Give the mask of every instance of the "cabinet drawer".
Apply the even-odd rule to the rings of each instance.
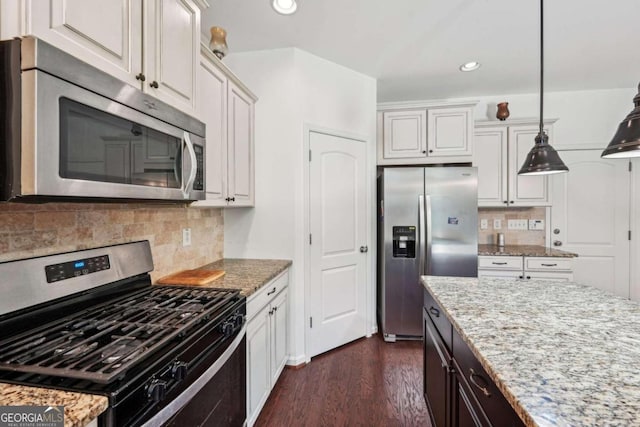
[[[480,256],[478,260],[479,263],[478,268],[489,269],[516,270],[523,270],[523,258],[520,256],[497,256],[493,257],[489,256]]]
[[[451,351],[452,345],[452,341],[451,337],[452,331],[452,326],[446,317],[442,309],[436,302],[431,294],[426,289],[424,292],[424,309],[432,320],[439,334],[443,340],[448,350]]]
[[[477,400],[487,417],[494,426],[520,426],[524,425],[516,413],[489,376],[468,346],[462,339],[457,332],[453,331],[453,358],[456,364],[455,368],[459,379],[465,382]]]
[[[288,285],[288,269],[274,279],[265,285],[257,292],[249,297],[247,301],[247,320],[251,320],[254,316]]]
[[[525,270],[548,271],[572,271],[572,260],[569,258],[552,258],[530,257],[525,257]]]

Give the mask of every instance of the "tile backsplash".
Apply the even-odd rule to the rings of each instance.
[[[508,220],[523,219],[540,219],[545,220],[545,229],[548,225],[546,214],[546,209],[543,207],[534,207],[530,208],[478,208],[478,240],[480,244],[496,244],[496,234],[500,232],[505,235],[505,244],[510,245],[516,244],[525,245],[545,245],[545,230],[511,230],[508,229]],[[498,230],[494,229],[494,219],[500,219],[502,223],[501,229]],[[486,219],[488,223],[488,227],[485,231],[480,228],[482,219]]]
[[[223,257],[223,217],[221,209],[209,209],[189,208],[185,205],[111,204],[61,203],[34,204],[0,203],[0,261],[4,261],[139,240],[150,240],[155,269],[151,274],[153,280],[179,270],[198,267]],[[182,228],[191,228],[191,246],[182,247]]]

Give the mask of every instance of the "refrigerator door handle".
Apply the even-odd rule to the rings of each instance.
[[[426,246],[425,267],[426,267],[425,274],[431,274],[431,268],[430,268],[432,253],[432,219],[431,198],[430,194],[425,196],[426,208]]]
[[[425,209],[424,196],[420,195],[418,198],[419,208],[419,219],[418,223],[419,243],[419,275],[423,275],[425,274],[426,244],[426,238],[425,233],[426,229],[425,222]]]

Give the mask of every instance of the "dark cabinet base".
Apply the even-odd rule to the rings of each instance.
[[[444,316],[443,310],[425,289],[425,307],[423,311],[424,335],[424,376],[423,381],[424,395],[434,427],[524,426],[524,424],[487,374],[468,346]]]

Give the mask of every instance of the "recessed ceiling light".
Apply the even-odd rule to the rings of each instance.
[[[476,61],[471,61],[473,62],[468,62],[464,64],[459,67],[460,71],[467,72],[476,70],[480,67],[480,63]]]
[[[297,8],[297,4],[295,0],[272,0],[272,6],[276,12],[285,15],[289,15],[295,12]]]

